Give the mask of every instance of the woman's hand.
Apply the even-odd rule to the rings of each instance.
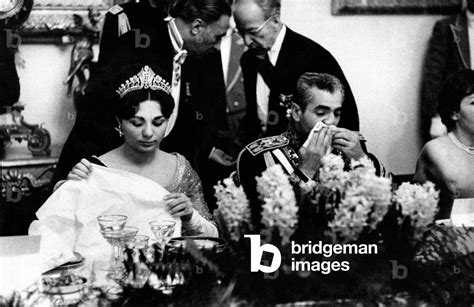
[[[181,218],[181,220],[185,222],[190,220],[192,216],[193,212],[193,206],[189,198],[185,194],[181,193],[170,193],[163,198],[163,200],[167,201],[166,206],[169,212],[173,217],[177,217]]]
[[[91,173],[93,168],[91,162],[85,159],[82,159],[81,161],[76,164],[70,172],[67,177],[67,180],[80,180],[87,179]]]
[[[348,129],[336,127],[334,133],[333,140],[333,144],[332,142],[333,147],[339,149],[347,158],[351,159],[358,160],[366,155],[361,146],[358,132],[348,130]]]

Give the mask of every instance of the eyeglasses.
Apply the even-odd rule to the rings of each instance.
[[[250,35],[256,36],[271,20],[275,15],[276,14],[273,14],[262,23],[258,28],[251,30],[247,30],[235,29],[237,33],[238,34],[243,37],[247,34]]]

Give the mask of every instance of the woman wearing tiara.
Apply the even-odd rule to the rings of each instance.
[[[128,216],[127,224],[140,227],[140,233],[150,234],[148,223],[154,220],[162,219],[164,214],[177,220],[177,225],[181,224],[181,232],[187,235],[218,236],[217,229],[213,222],[203,197],[200,179],[187,160],[182,155],[160,151],[160,144],[164,137],[169,117],[173,110],[174,104],[169,84],[149,67],[145,66],[132,71],[133,75],[120,85],[116,91],[117,95],[116,104],[117,131],[124,141],[121,146],[89,161],[84,159],[76,165],[69,175],[67,181],[61,185],[37,212],[38,221],[32,222],[45,226],[54,233],[63,236],[65,232],[69,238],[77,238],[72,242],[66,242],[76,251],[87,254],[91,246],[91,232],[98,241],[103,241],[98,230],[97,216],[105,214],[123,214]],[[30,235],[44,232],[33,223],[30,227]],[[82,244],[82,249],[77,247]]]
[[[461,70],[448,77],[441,88],[438,98],[438,111],[443,122],[448,128],[449,134],[438,138],[427,143],[423,148],[417,163],[417,167],[414,179],[417,182],[424,182],[428,180],[434,182],[440,191],[439,211],[438,215],[439,219],[449,218],[454,202],[467,204],[466,212],[474,212],[474,176],[474,70]]]

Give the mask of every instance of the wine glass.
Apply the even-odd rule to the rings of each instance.
[[[156,239],[157,239],[163,254],[165,250],[166,245],[172,237],[173,233],[174,233],[175,229],[176,222],[171,220],[163,220],[161,221],[153,221],[149,223],[152,231]]]
[[[137,227],[128,226],[124,226],[122,230],[114,230],[110,229],[102,231],[102,234],[113,247],[114,254],[111,266],[111,269],[108,277],[115,279],[121,279],[123,274],[123,259],[122,255],[123,247],[135,236],[138,231]]]
[[[114,263],[115,264],[118,256],[118,252],[119,240],[117,237],[117,232],[122,230],[125,226],[127,220],[127,216],[123,215],[102,215],[97,218],[98,222],[103,236],[112,247],[111,253],[111,257],[110,266],[103,270],[110,271],[114,271],[115,269]]]

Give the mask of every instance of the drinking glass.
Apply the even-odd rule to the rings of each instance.
[[[148,246],[149,237],[145,235],[136,235],[133,239],[129,240],[126,245],[127,249],[125,253],[127,257],[125,262],[127,262],[128,272],[124,282],[128,285],[134,288],[143,288],[149,277],[151,272],[147,266],[140,257],[140,252],[145,253],[145,250]]]
[[[132,240],[138,231],[138,227],[126,226],[121,230],[106,230],[102,232],[105,239],[106,238],[113,247],[114,251],[114,259],[112,263],[112,269],[109,275],[110,278],[115,279],[122,279],[124,270],[123,261],[123,247],[131,240]]]
[[[152,231],[155,237],[159,244],[163,254],[165,250],[166,245],[172,237],[173,233],[174,233],[175,229],[176,222],[171,220],[163,220],[161,221],[153,221],[149,223]]]
[[[114,271],[116,267],[117,259],[119,250],[119,232],[124,229],[127,220],[127,216],[123,215],[100,215],[97,219],[103,236],[112,247],[111,253],[111,257],[110,266],[103,270],[110,271]]]

